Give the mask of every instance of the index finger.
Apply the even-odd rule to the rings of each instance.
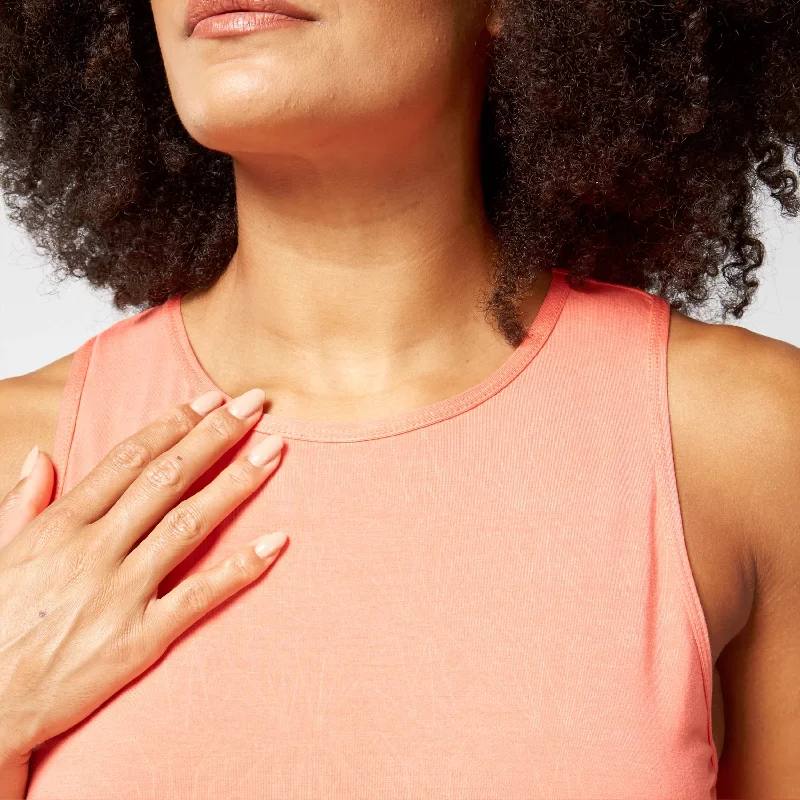
[[[89,524],[104,516],[152,460],[184,438],[205,416],[219,406],[224,400],[224,396],[220,391],[212,390],[199,396],[189,403],[179,404],[164,412],[151,423],[132,435],[118,442],[94,468],[61,499],[70,505],[72,519],[79,524]],[[58,502],[45,509],[46,513],[64,503]]]

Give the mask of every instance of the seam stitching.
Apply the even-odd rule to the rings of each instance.
[[[453,397],[433,405],[438,407],[447,402],[449,406],[444,417],[440,408],[433,412],[423,413],[420,408],[413,411],[414,420],[404,420],[393,425],[376,424],[377,432],[343,433],[330,432],[324,424],[319,427],[307,425],[302,432],[282,422],[283,418],[271,421],[262,417],[251,430],[263,433],[278,432],[286,439],[333,443],[350,443],[376,440],[412,432],[432,425],[446,422],[482,405],[515,382],[529,366],[551,336],[572,290],[563,278],[560,285],[551,287],[550,301],[540,309],[534,322],[534,330],[524,341],[525,352],[514,351],[515,369],[510,369],[509,361],[493,374],[492,381],[485,380],[482,392],[478,395],[477,386],[462,392],[459,402]],[[180,316],[180,295],[173,295],[161,308],[165,316],[172,350],[188,375],[195,392],[214,388],[205,375],[197,371],[195,354],[190,352],[191,344],[188,340]]]

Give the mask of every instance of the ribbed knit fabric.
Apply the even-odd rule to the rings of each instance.
[[[210,481],[241,448],[270,432],[280,432],[287,442],[279,470],[160,585],[160,596],[190,573],[211,565],[260,534],[284,529],[290,541],[267,574],[185,632],[153,666],[79,724],[34,750],[28,800],[163,798],[181,800],[414,798],[420,800],[568,798],[716,798],[717,755],[711,733],[711,662],[708,634],[686,552],[673,461],[667,394],[668,303],[643,291],[596,281],[572,288],[558,269],[528,336],[502,367],[473,388],[446,400],[377,421],[328,423],[263,416],[254,430],[206,475]],[[115,324],[77,350],[63,399],[54,454],[58,494],[70,489],[117,443],[170,407],[214,386],[190,347],[177,297]]]

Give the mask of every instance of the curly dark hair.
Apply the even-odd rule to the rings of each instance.
[[[765,249],[754,230],[758,182],[765,184],[785,215],[798,215],[797,176],[784,162],[787,145],[797,166],[800,117],[800,5],[789,0],[503,0],[503,30],[493,44],[481,129],[481,166],[486,207],[500,246],[487,308],[508,340],[518,345],[524,334],[516,312],[538,271],[558,266],[576,286],[587,276],[659,294],[678,310],[701,309],[713,296],[720,299],[723,319],[741,316],[752,300]],[[73,0],[59,13],[57,0],[8,0],[0,9],[0,183],[10,214],[52,258],[58,274],[85,279],[98,288],[112,289],[116,308],[154,306],[176,293],[211,286],[227,266],[238,244],[232,157],[199,145],[184,129],[172,102],[149,4],[140,0]]]

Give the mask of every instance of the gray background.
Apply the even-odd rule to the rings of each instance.
[[[27,373],[72,352],[93,335],[136,311],[120,312],[114,309],[107,294],[99,292],[76,280],[56,282],[45,258],[35,250],[27,236],[8,222],[4,209],[0,203],[0,267],[2,271],[2,293],[0,297],[0,379]],[[760,237],[767,249],[766,262],[759,273],[761,284],[753,305],[740,321],[729,319],[729,324],[741,325],[756,332],[800,346],[800,267],[800,220],[780,217],[777,204],[763,191],[760,202]]]

